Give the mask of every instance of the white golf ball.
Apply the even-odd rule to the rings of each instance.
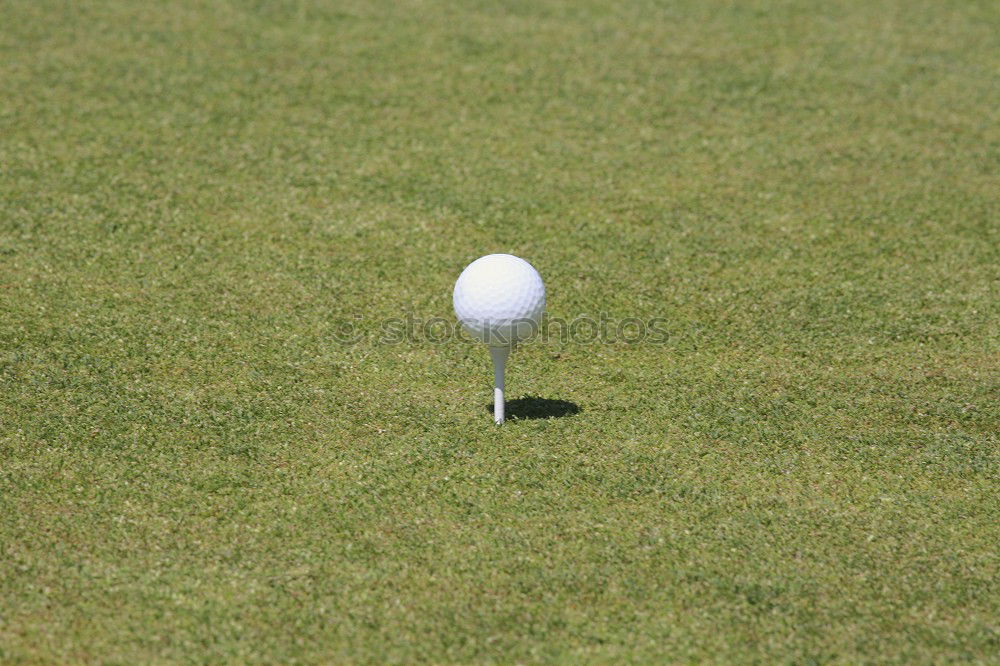
[[[545,288],[540,275],[531,264],[524,260],[509,254],[492,254],[477,259],[466,267],[457,280],[453,294],[454,310],[461,325],[473,337],[494,346],[509,346],[532,337],[540,327],[545,305]]]

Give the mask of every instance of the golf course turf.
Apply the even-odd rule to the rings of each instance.
[[[676,0],[178,0],[0,0],[0,664],[645,663],[1000,663],[1000,3],[990,0]],[[468,262],[495,251],[525,257],[545,278],[548,316],[567,325],[515,350],[507,364],[508,422],[491,423],[492,371],[486,346],[453,336],[452,286]]]

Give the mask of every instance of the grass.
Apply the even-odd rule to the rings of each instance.
[[[990,1],[713,2],[188,0],[173,2],[10,0],[0,5],[0,540],[0,663],[91,663],[1000,663],[1000,113],[1000,10]],[[451,318],[450,286],[468,261],[495,250],[525,256],[546,278],[551,317],[666,318],[667,342],[589,344],[565,339],[526,345],[511,358],[507,385],[518,417],[497,429],[489,420],[489,354],[464,342],[380,344],[381,323],[392,317]],[[333,339],[350,324],[362,337],[351,346]]]

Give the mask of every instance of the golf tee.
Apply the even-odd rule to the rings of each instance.
[[[493,363],[494,371],[494,420],[496,424],[502,424],[505,419],[505,410],[504,387],[505,364],[510,352],[510,348],[506,347],[494,347],[490,346],[490,351]]]

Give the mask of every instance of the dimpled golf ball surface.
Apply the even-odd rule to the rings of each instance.
[[[479,258],[466,267],[456,282],[453,295],[454,310],[464,329],[475,338],[495,346],[503,346],[528,339],[538,330],[545,307],[545,288],[540,275],[530,263],[510,254],[493,254]]]

